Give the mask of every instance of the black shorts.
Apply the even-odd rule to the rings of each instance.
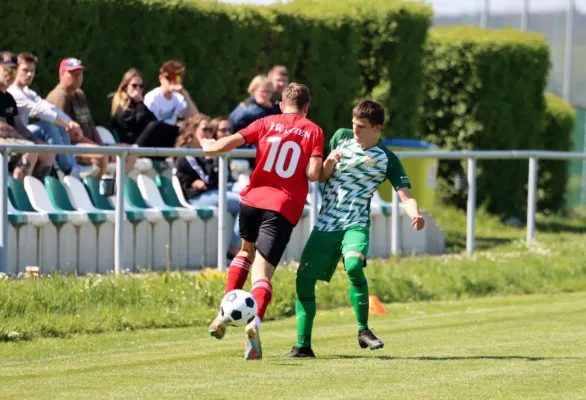
[[[239,223],[240,237],[248,242],[255,243],[256,250],[262,255],[262,257],[272,265],[276,267],[279,263],[284,253],[286,247],[290,239],[294,226],[284,216],[277,212],[253,207],[240,203]]]

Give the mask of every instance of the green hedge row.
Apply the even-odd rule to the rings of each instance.
[[[424,45],[431,22],[432,11],[429,6],[420,3],[391,0],[297,0],[280,8],[296,15],[307,15],[313,18],[331,18],[348,22],[359,39],[359,49],[357,57],[349,53],[333,62],[340,64],[358,62],[360,75],[360,90],[357,94],[356,99],[373,98],[383,104],[389,117],[383,131],[385,137],[417,137],[420,121],[418,110],[422,100],[422,89]]]
[[[373,1],[367,6],[353,7],[357,4],[355,0],[335,1],[323,14],[320,7],[258,7],[230,6],[201,1],[77,0],[20,0],[0,7],[0,21],[13,21],[0,37],[0,47],[17,51],[31,51],[41,58],[34,88],[43,96],[56,85],[59,59],[68,56],[79,56],[87,65],[84,87],[96,120],[105,124],[108,114],[106,95],[117,87],[123,73],[131,66],[141,69],[149,89],[157,85],[158,68],[163,61],[173,58],[183,61],[187,67],[185,85],[202,111],[214,115],[229,113],[247,94],[246,89],[254,74],[265,73],[274,64],[286,64],[293,80],[308,84],[314,97],[310,116],[330,134],[341,126],[349,126],[351,108],[358,99],[380,90],[381,81],[393,84],[393,99],[387,93],[379,94],[394,115],[393,134],[414,136],[421,89],[421,58],[431,15],[430,8],[419,4]],[[358,15],[347,14],[347,8],[359,10]]]
[[[421,111],[423,118],[422,137],[448,150],[486,150],[529,149],[540,148],[546,105],[543,94],[549,67],[548,47],[541,36],[508,29],[502,30],[491,30],[469,27],[434,28],[427,43],[426,56],[424,62],[424,93],[425,97]],[[483,161],[478,163],[477,198],[483,202],[489,211],[506,216],[522,216],[526,207],[527,161]],[[466,193],[455,189],[454,177],[464,171],[464,162],[441,162],[439,185],[442,198],[448,202],[464,205]]]
[[[560,97],[547,93],[545,97],[546,105],[544,126],[539,135],[537,150],[572,151],[573,145],[571,136],[575,125],[575,112],[571,105]],[[538,209],[547,212],[565,211],[568,193],[567,188],[569,177],[569,162],[557,160],[540,160],[539,165],[538,187],[539,187],[537,202]]]

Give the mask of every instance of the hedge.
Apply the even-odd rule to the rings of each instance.
[[[434,29],[427,44],[424,65],[424,100],[421,112],[423,119],[422,137],[448,150],[498,150],[539,148],[544,120],[545,104],[543,93],[550,64],[547,46],[542,36],[509,29],[492,30],[470,27],[450,27]],[[482,201],[490,212],[506,216],[523,216],[526,207],[527,161],[493,161],[478,162],[477,198]],[[466,193],[455,191],[453,178],[464,171],[464,162],[440,162],[439,175],[440,196],[443,200],[464,206]]]
[[[545,122],[538,139],[539,140],[538,149],[560,151],[572,151],[573,145],[571,138],[575,123],[575,112],[572,106],[563,99],[553,94],[545,93],[546,105]],[[545,212],[565,212],[567,205],[567,188],[569,177],[569,162],[557,160],[540,160],[539,164],[538,187],[539,187],[537,203],[538,209]]]
[[[339,1],[328,13],[312,12],[298,12],[293,8],[232,6],[200,1],[77,0],[34,0],[21,0],[0,6],[0,20],[12,22],[0,37],[0,48],[16,51],[30,51],[40,57],[37,77],[32,87],[44,96],[56,85],[58,63],[63,57],[78,56],[87,64],[84,86],[95,120],[103,125],[108,119],[107,93],[115,90],[124,72],[134,66],[142,70],[148,89],[158,85],[157,75],[160,64],[167,59],[179,59],[187,65],[187,71],[184,83],[202,112],[214,115],[226,114],[247,96],[246,89],[254,74],[265,73],[274,64],[286,64],[293,80],[308,84],[314,98],[309,116],[331,134],[340,126],[349,126],[351,108],[358,99],[375,92],[384,99],[395,120],[392,131],[412,135],[416,122],[421,89],[420,68],[424,42],[431,15],[429,7],[413,4],[400,4],[393,2],[377,13],[374,7],[360,7],[360,15],[349,15],[344,9],[357,3],[353,0]],[[381,92],[380,81],[390,82],[393,86],[393,99]]]
[[[350,22],[360,38],[360,47],[358,57],[361,87],[356,99],[372,98],[382,103],[388,115],[383,132],[383,136],[405,138],[416,137],[420,128],[418,109],[422,101],[422,62],[427,34],[431,24],[432,11],[430,7],[422,3],[390,0],[297,0],[281,8],[297,15],[307,15],[318,18],[344,19]],[[348,55],[337,62],[353,62],[352,56]]]

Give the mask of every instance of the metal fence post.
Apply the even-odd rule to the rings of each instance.
[[[399,196],[396,190],[395,191],[393,187],[392,192],[392,201],[391,228],[391,254],[397,256],[399,255],[400,243],[400,226],[399,228],[400,219]]]
[[[484,0],[483,4],[483,8],[481,12],[480,19],[480,27],[485,28],[489,27],[488,26],[488,20],[490,12],[490,0]]]
[[[521,15],[520,28],[523,32],[528,30],[528,26],[529,6],[529,1],[531,0],[523,0],[523,8],[521,12]]]
[[[573,61],[574,55],[573,51],[574,43],[574,17],[575,7],[574,0],[567,0],[566,21],[565,43],[564,56],[563,86],[563,95],[564,99],[571,103],[572,89],[572,79]]]
[[[224,272],[226,269],[226,254],[227,250],[225,240],[227,213],[227,180],[228,168],[227,170],[228,161],[227,157],[223,155],[219,155],[219,192],[218,215],[218,238],[217,261],[217,267],[220,272]]]
[[[527,209],[527,234],[526,241],[534,241],[536,210],[537,177],[538,165],[536,157],[530,157],[529,160],[528,186]]]
[[[472,158],[468,158],[468,169],[467,173],[468,187],[467,212],[467,221],[466,244],[466,250],[468,254],[472,254],[474,252],[475,244],[475,236],[474,238],[475,225],[476,192],[476,159]]]
[[[8,254],[8,201],[8,162],[9,154],[6,150],[0,153],[0,211],[2,218],[0,230],[0,273],[7,273],[8,269],[7,252]],[[20,249],[16,249],[17,253]]]
[[[126,177],[125,174],[125,161],[126,157],[124,153],[116,155],[116,196],[115,219],[115,244],[114,267],[114,273],[119,276],[124,260],[124,182]]]

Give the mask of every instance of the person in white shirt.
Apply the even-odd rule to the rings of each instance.
[[[17,72],[15,81],[7,90],[14,97],[18,110],[18,116],[23,124],[36,136],[50,144],[61,145],[71,145],[71,138],[80,137],[83,133],[78,123],[74,121],[64,112],[39,96],[36,92],[29,88],[35,76],[38,58],[29,53],[22,53],[17,56]],[[97,175],[100,171],[96,166],[82,166],[78,164],[74,156],[70,154],[57,154],[56,161],[65,174],[80,178]],[[29,124],[30,117],[40,120],[33,124]]]
[[[163,121],[170,125],[176,125],[178,118],[188,118],[195,115],[199,112],[191,97],[182,84],[185,72],[185,68],[180,62],[173,60],[164,62],[160,69],[159,78],[160,86],[147,93],[144,98],[144,103],[159,121]]]

